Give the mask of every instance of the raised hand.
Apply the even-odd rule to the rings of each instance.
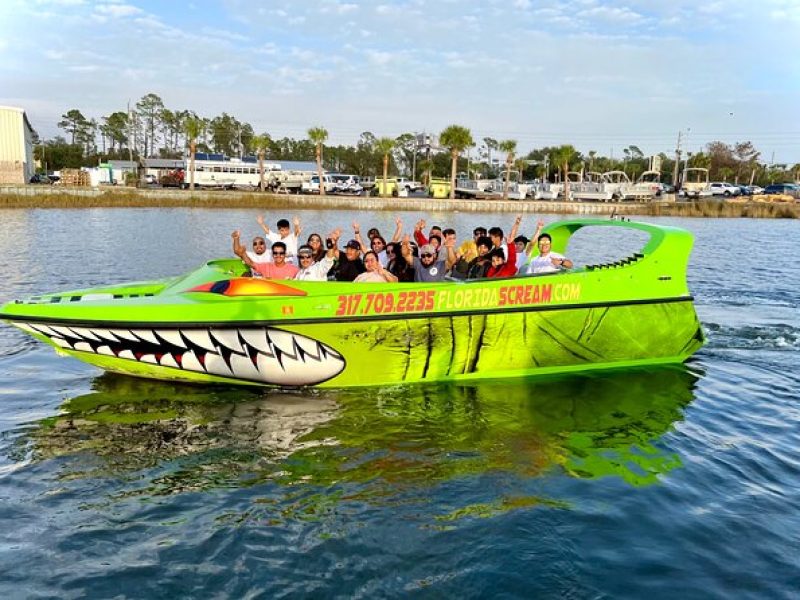
[[[299,217],[295,216],[294,218],[293,216],[293,221],[292,221],[295,228],[299,228],[300,224],[300,220]]]
[[[235,240],[239,239],[240,237],[240,230],[236,230],[231,233],[231,237]]]
[[[262,226],[264,226],[264,219],[262,215],[258,215],[256,218],[258,224]]]

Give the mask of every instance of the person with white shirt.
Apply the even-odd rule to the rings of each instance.
[[[294,232],[291,232],[289,220],[281,219],[277,222],[277,232],[273,232],[265,222],[263,217],[259,215],[257,221],[264,231],[268,239],[273,243],[280,241],[285,244],[287,253],[286,262],[297,265],[297,257],[298,238],[302,230],[298,216],[293,218]]]
[[[300,269],[294,277],[295,280],[318,281],[327,281],[328,277],[328,273],[333,266],[336,257],[338,253],[338,248],[337,243],[340,236],[340,230],[337,229],[327,237],[333,242],[331,246],[327,251],[325,256],[319,261],[315,263],[313,249],[308,245],[303,245],[298,250],[297,255],[300,265]]]
[[[252,242],[253,250],[246,250],[241,243],[239,230],[235,230],[231,235],[233,242],[233,251],[238,257],[244,252],[253,264],[258,265],[272,262],[272,254],[270,248],[268,248],[264,238],[260,236],[254,237]]]
[[[573,262],[559,253],[551,251],[552,238],[548,233],[538,235],[537,243],[539,250],[539,255],[532,258],[525,271],[529,274],[550,273],[557,272],[563,269],[568,269],[573,267]]]

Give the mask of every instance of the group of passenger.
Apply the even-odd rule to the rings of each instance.
[[[391,282],[436,282],[446,278],[471,279],[512,277],[517,274],[532,274],[553,272],[574,267],[572,261],[560,254],[551,251],[552,238],[541,231],[545,223],[540,220],[531,239],[518,234],[523,216],[518,214],[507,237],[500,227],[475,227],[472,238],[458,245],[455,229],[433,225],[425,232],[428,223],[422,219],[415,224],[413,235],[403,234],[403,223],[399,217],[395,219],[396,228],[389,243],[375,227],[368,231],[366,241],[362,237],[359,222],[352,222],[353,236],[340,250],[341,229],[336,229],[324,237],[313,232],[304,244],[298,246],[302,229],[297,216],[291,222],[283,218],[276,223],[277,231],[272,231],[260,215],[256,220],[265,233],[252,239],[252,250],[243,246],[239,230],[232,232],[233,251],[249,268],[252,276],[274,279],[292,279],[314,281]]]

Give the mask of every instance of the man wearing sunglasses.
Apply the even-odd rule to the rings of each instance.
[[[337,243],[341,233],[338,229],[328,235],[327,239],[331,240],[332,243],[325,256],[318,262],[314,261],[312,248],[306,244],[299,247],[297,256],[301,267],[293,279],[297,280],[316,281],[327,281],[328,273],[333,266],[337,253]]]
[[[448,256],[447,260],[440,260],[436,248],[429,244],[422,245],[419,250],[419,257],[415,257],[411,248],[409,235],[406,235],[403,240],[402,247],[402,254],[408,264],[414,268],[414,282],[428,282],[443,281],[448,270],[456,261],[456,256],[454,251],[455,239],[445,240]]]
[[[237,243],[239,236],[239,232],[235,230],[234,235],[234,251],[245,264],[250,268],[252,276],[273,279],[293,279],[298,270],[298,267],[286,262],[286,245],[282,242],[275,242],[272,246],[271,250],[272,256],[272,262],[267,262],[257,263],[251,260],[241,243]]]
[[[267,263],[272,261],[272,256],[264,237],[258,236],[254,237],[252,243],[252,249],[248,250],[242,245],[240,237],[240,231],[236,230],[231,234],[233,241],[233,251],[236,256],[241,256],[242,253],[245,253],[253,264]]]

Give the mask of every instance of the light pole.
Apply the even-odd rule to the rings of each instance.
[[[412,163],[412,173],[411,177],[412,181],[416,181],[416,162],[417,152],[419,148],[419,142],[420,134],[415,132],[414,137],[414,143],[412,148],[413,152]]]

